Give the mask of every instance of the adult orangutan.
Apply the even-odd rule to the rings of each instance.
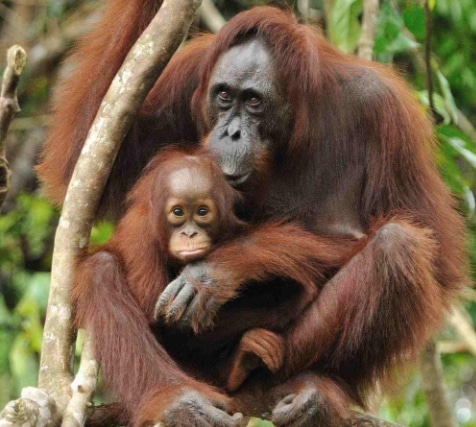
[[[276,426],[332,426],[345,414],[349,402],[364,405],[367,393],[376,382],[383,384],[392,368],[416,352],[440,322],[449,301],[465,278],[466,268],[462,220],[454,209],[454,202],[434,168],[432,126],[404,82],[386,67],[339,53],[315,30],[297,22],[290,13],[262,6],[240,14],[230,20],[216,36],[197,37],[177,53],[153,88],[121,149],[105,193],[100,214],[118,215],[126,191],[159,146],[185,140],[199,141],[207,135],[205,144],[214,154],[228,181],[243,193],[246,203],[239,217],[259,227],[213,252],[213,258],[187,265],[166,293],[173,301],[159,302],[158,313],[169,320],[169,327],[189,332],[190,343],[206,334],[239,325],[243,318],[225,316],[238,307],[241,317],[260,323],[266,320],[266,312],[259,305],[266,300],[270,316],[291,311],[297,299],[270,301],[277,283],[254,283],[242,295],[240,290],[247,272],[271,264],[288,250],[287,241],[275,239],[270,249],[263,222],[284,219],[317,235],[359,237],[367,234],[369,242],[324,285],[318,296],[282,331],[287,344],[282,368],[270,377],[253,372],[230,401],[222,389],[212,390],[207,384],[213,361],[192,372],[195,380],[171,364],[160,343],[144,333],[148,319],[140,313],[139,303],[156,304],[145,291],[114,306],[115,319],[110,321],[102,302],[89,298],[96,329],[103,325],[111,338],[100,342],[104,353],[119,360],[113,375],[136,426],[165,419],[170,426],[233,426],[236,422],[224,409],[258,415],[266,403]],[[96,30],[84,40],[72,57],[77,69],[58,93],[53,127],[38,170],[51,198],[60,204],[90,123],[113,76],[130,47],[158,8],[158,1],[113,1]],[[142,321],[127,323],[133,310]],[[296,272],[304,267],[298,262],[286,268]],[[167,315],[171,303],[177,316]]]

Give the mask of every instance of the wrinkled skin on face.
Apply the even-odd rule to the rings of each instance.
[[[288,141],[292,127],[292,111],[279,86],[272,58],[265,46],[259,39],[253,39],[230,49],[221,56],[216,65],[210,81],[206,106],[206,113],[213,128],[207,139],[206,145],[215,155],[218,163],[230,184],[238,188],[253,179],[260,170],[260,166],[274,160],[279,141]]]
[[[169,178],[168,187],[169,196],[165,204],[165,216],[170,235],[169,244],[169,252],[174,258],[183,263],[187,263],[204,257],[211,249],[219,231],[219,215],[217,206],[212,196],[213,192],[213,183],[210,176],[204,170],[198,171],[188,168],[184,168],[174,171]]]

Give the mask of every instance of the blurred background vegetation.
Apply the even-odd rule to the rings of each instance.
[[[12,185],[0,219],[0,409],[9,399],[18,397],[21,387],[36,384],[43,322],[47,300],[52,247],[58,212],[42,197],[33,169],[38,151],[47,131],[49,102],[56,79],[69,72],[62,64],[62,60],[77,38],[86,32],[98,17],[101,2],[84,0],[0,0],[0,70],[3,66],[6,49],[17,42],[27,50],[29,56],[26,70],[22,77],[19,94],[22,111],[9,129],[7,157],[13,169]],[[461,210],[468,220],[468,242],[473,262],[476,258],[475,192],[476,186],[476,131],[472,123],[476,123],[476,0],[434,0],[429,2],[433,24],[431,68],[434,76],[434,97],[437,123],[436,132],[439,143],[438,162],[445,180],[459,199]],[[426,30],[424,1],[415,0],[381,0],[374,51],[375,59],[401,70],[414,88],[415,94],[424,105],[428,106],[428,93],[426,88],[424,51]],[[476,426],[476,360],[464,340],[453,327],[447,326],[438,338],[454,413],[462,426]],[[321,27],[336,46],[347,52],[355,52],[361,29],[362,0],[294,0],[271,3],[287,3],[301,19]],[[417,427],[429,425],[426,406],[420,389],[418,372],[409,374],[399,391],[379,403],[379,415],[386,419]],[[214,4],[225,20],[244,9],[268,2],[248,0],[215,0]],[[100,224],[93,230],[92,241],[103,242],[110,236],[112,225]],[[462,302],[473,322],[476,317],[475,294],[468,292],[463,295]],[[205,31],[213,29],[208,12],[203,11],[195,26]]]

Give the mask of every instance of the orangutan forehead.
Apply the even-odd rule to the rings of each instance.
[[[231,82],[237,86],[248,85],[251,87],[257,86],[270,89],[277,80],[275,74],[274,61],[265,44],[258,39],[254,39],[233,47],[221,55],[217,62],[213,72],[213,83],[222,82],[225,84]]]
[[[211,194],[213,189],[213,184],[210,172],[205,169],[202,165],[188,165],[190,166],[185,166],[176,170],[171,173],[168,179],[168,188],[170,191],[171,195],[177,196],[198,197],[203,197]]]

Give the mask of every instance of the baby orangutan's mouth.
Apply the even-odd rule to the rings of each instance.
[[[182,250],[177,253],[178,257],[183,261],[189,262],[200,258],[206,255],[207,251],[208,248],[203,247],[205,248],[197,248],[186,250]]]

